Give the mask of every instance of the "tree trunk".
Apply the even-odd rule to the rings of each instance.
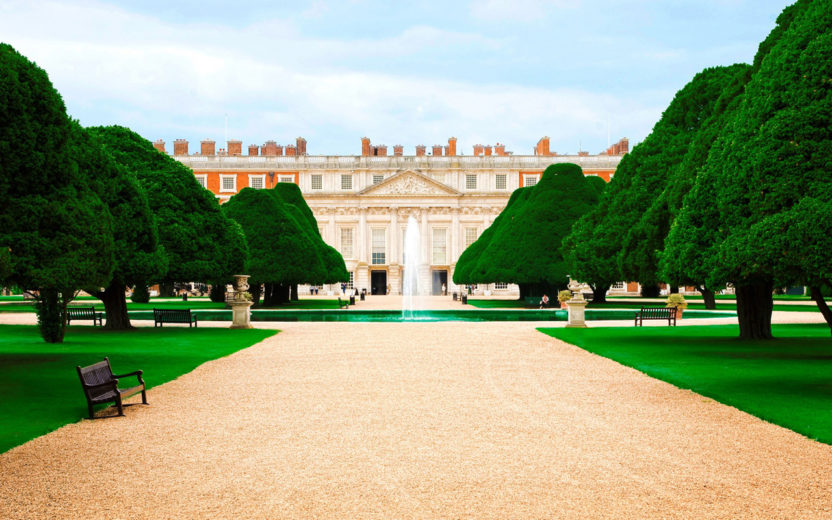
[[[262,291],[260,282],[250,282],[249,292],[252,297],[253,306],[257,307],[260,303],[260,299]]]
[[[773,301],[772,294],[773,284],[769,282],[736,287],[737,305],[737,311],[740,330],[740,339],[772,339],[771,318],[773,307]]]
[[[291,286],[284,284],[275,284],[274,289],[274,294],[273,299],[276,305],[283,305],[289,301],[290,295]]]
[[[642,285],[641,296],[644,297],[650,297],[654,298],[660,296],[660,289],[658,285]]]
[[[815,301],[820,311],[827,323],[830,328],[830,332],[832,333],[832,312],[829,308],[828,304],[826,303],[821,290],[820,286],[812,286],[810,289],[812,299]]]
[[[274,284],[270,283],[266,283],[264,286],[263,301],[263,307],[270,307],[274,305],[274,300],[273,302],[274,294]]]
[[[38,323],[41,334],[45,342],[50,343],[62,343],[64,338],[66,323],[66,302],[60,297],[57,289],[40,289],[36,307],[37,311]]]
[[[605,285],[595,285],[591,286],[593,290],[593,294],[592,303],[606,303],[606,295],[610,287],[611,286]]]
[[[224,283],[216,282],[211,285],[211,289],[209,295],[210,300],[215,303],[224,303],[226,299],[226,284]]]
[[[291,301],[299,301],[298,286],[298,284],[295,284],[291,285]]]
[[[106,316],[106,321],[105,328],[117,330],[125,330],[133,328],[128,316],[125,292],[125,284],[114,279],[103,291],[95,294],[104,304]]]
[[[715,310],[716,308],[715,291],[711,290],[704,287],[696,287],[697,291],[702,295],[704,302],[705,309],[710,310]]]

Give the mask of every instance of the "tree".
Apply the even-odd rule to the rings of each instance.
[[[79,288],[106,284],[113,270],[113,235],[109,211],[91,188],[87,176],[80,170],[72,146],[72,127],[61,98],[50,82],[46,73],[6,44],[0,44],[0,158],[0,200],[4,201],[0,214],[0,247],[10,253],[8,280],[38,294],[37,309],[41,333],[46,342],[61,342],[64,338],[66,306]]]
[[[98,140],[87,133],[80,125],[74,124],[73,148],[81,170],[89,176],[93,187],[106,205],[112,217],[113,224],[115,268],[111,279],[104,288],[92,286],[86,290],[103,301],[105,308],[107,329],[130,329],[131,325],[127,312],[125,288],[158,277],[167,272],[167,258],[163,249],[159,245],[155,218],[150,210],[146,196],[133,173],[129,172],[115,162],[103,149]]]
[[[576,220],[591,209],[598,201],[598,192],[584,176],[580,167],[574,164],[565,163],[548,166],[538,184],[513,195],[509,204],[492,226],[495,230],[485,243],[485,234],[480,238],[486,245],[473,260],[477,263],[470,268],[465,266],[461,257],[457,264],[457,271],[462,264],[462,272],[467,274],[470,282],[463,281],[455,272],[454,281],[460,280],[466,283],[489,283],[494,282],[515,283],[520,286],[521,298],[538,293],[552,293],[567,286],[569,272],[561,250],[561,242]]]
[[[332,271],[329,267],[338,265],[338,260],[327,256],[331,253],[320,237],[314,217],[302,197],[296,185],[288,185],[284,188],[265,190],[244,189],[223,205],[223,212],[242,226],[251,252],[250,259],[246,267],[253,280],[252,286],[265,285],[264,305],[268,306],[283,303],[289,299],[290,288],[300,283],[326,283],[336,274],[342,281],[346,272],[343,260],[337,252],[341,270]]]
[[[199,281],[203,282],[230,281],[233,274],[242,270],[248,254],[245,238],[239,226],[223,214],[215,197],[197,182],[191,170],[179,162],[155,149],[150,142],[125,127],[111,126],[87,129],[97,137],[104,149],[121,165],[136,176],[139,184],[146,192],[150,208],[156,220],[159,240],[168,258],[168,270],[152,280],[167,284]]]
[[[812,220],[828,215],[826,205],[832,196],[832,183],[828,171],[828,159],[832,153],[832,84],[832,0],[801,0],[782,11],[775,28],[761,45],[753,65],[750,79],[735,113],[722,127],[694,188],[700,192],[712,189],[717,194],[715,213],[708,217],[720,231],[711,253],[704,260],[710,284],[732,283],[736,290],[741,339],[765,339],[771,337],[772,288],[777,284],[800,282],[827,284],[830,270],[826,252],[832,245],[832,238],[809,230],[809,226],[825,224]],[[783,238],[819,240],[817,247],[783,243]],[[691,221],[696,208],[683,206],[680,222]],[[784,258],[795,263],[787,267]]]

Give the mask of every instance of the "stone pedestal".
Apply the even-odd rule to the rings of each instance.
[[[231,329],[248,329],[252,328],[250,317],[250,307],[254,304],[251,300],[251,295],[247,292],[249,288],[248,279],[250,275],[234,275],[234,291],[232,300],[228,302],[232,309],[232,322]]]
[[[231,301],[229,303],[232,309],[232,322],[231,329],[248,329],[252,328],[250,317],[250,307],[252,306],[252,302],[248,301]]]
[[[585,319],[585,310],[587,303],[583,296],[580,284],[573,280],[569,284],[569,289],[573,294],[572,298],[566,302],[568,313],[568,321],[566,327],[569,328],[586,328],[587,326]]]

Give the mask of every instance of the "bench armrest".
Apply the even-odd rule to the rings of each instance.
[[[117,379],[125,377],[134,376],[136,376],[139,382],[143,384],[144,384],[144,382],[141,376],[142,376],[143,372],[142,370],[138,370],[133,372],[122,374],[113,374],[113,377]]]

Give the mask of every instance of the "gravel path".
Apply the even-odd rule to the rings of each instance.
[[[128,407],[126,418],[78,422],[0,455],[0,518],[523,518],[832,518],[832,448],[540,334],[528,323],[441,323],[415,324],[353,323],[282,323],[283,332],[251,348],[213,362],[149,392],[150,407]]]

